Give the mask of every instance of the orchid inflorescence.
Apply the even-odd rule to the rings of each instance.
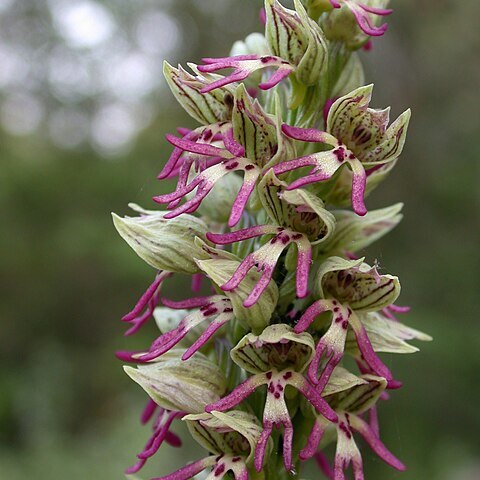
[[[185,480],[205,471],[208,479],[275,479],[298,475],[304,462],[314,459],[326,478],[341,480],[351,463],[355,480],[364,479],[362,457],[354,439],[359,435],[384,462],[401,471],[406,467],[380,441],[376,404],[402,385],[377,354],[416,352],[409,339],[430,340],[429,336],[403,324],[395,317],[409,309],[395,304],[400,292],[399,279],[366,262],[358,253],[394,228],[402,219],[402,204],[367,212],[365,198],[387,176],[402,154],[410,116],[409,109],[389,125],[389,109],[370,109],[373,85],[364,86],[364,74],[357,51],[387,30],[380,18],[390,13],[387,0],[294,0],[294,11],[273,0],[266,0],[262,15],[266,34],[254,34],[235,44],[231,57],[205,59],[202,65],[188,64],[190,71],[164,63],[166,80],[179,103],[200,125],[193,129],[180,128],[177,135],[166,135],[174,148],[158,178],[178,180],[173,192],[153,197],[166,210],[146,210],[131,204],[139,216],[122,218],[114,214],[114,223],[121,236],[143,260],[157,270],[153,281],[124,321],[130,326],[125,335],[132,335],[153,317],[161,332],[145,350],[117,352],[118,358],[138,365],[124,369],[150,396],[141,423],[152,421],[153,432],[128,474],[136,474],[165,442],[177,447],[183,442],[171,429],[180,418],[207,454],[169,475],[156,479]],[[173,274],[191,275],[192,294],[177,300],[164,298],[161,289]],[[337,446],[332,466],[324,448],[332,441]],[[358,370],[351,373],[343,360],[349,356]]]

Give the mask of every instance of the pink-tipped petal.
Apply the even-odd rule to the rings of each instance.
[[[160,477],[157,477],[151,480],[186,480],[190,479],[201,472],[207,468],[215,465],[217,456],[211,456],[206,458],[205,458],[189,464],[182,468],[168,475]]]
[[[150,399],[149,399],[143,411],[142,412],[140,420],[142,425],[146,424],[152,417],[156,410],[158,406],[156,402],[154,400]]]
[[[304,461],[309,459],[314,456],[318,449],[319,444],[325,432],[325,427],[320,421],[316,420],[308,437],[306,446],[301,450],[299,454],[299,458]]]
[[[323,131],[311,128],[309,129],[291,126],[286,124],[282,124],[282,132],[287,136],[293,139],[306,142],[312,142],[329,143],[334,138],[329,134]]]
[[[268,422],[264,422],[263,426],[263,430],[259,438],[255,452],[254,461],[254,465],[257,472],[261,472],[263,468],[265,453],[268,440],[269,439],[273,429],[273,422],[269,421]]]
[[[352,201],[352,206],[354,211],[357,215],[364,216],[367,212],[364,201],[366,187],[366,183],[367,177],[363,166],[360,161],[356,160],[349,161],[352,170],[353,176],[351,197]]]
[[[356,415],[352,415],[350,419],[351,427],[362,435],[362,436],[376,454],[387,464],[400,471],[406,470],[405,465],[388,450],[375,433],[373,429],[363,420]]]
[[[166,272],[160,271],[156,276],[152,284],[150,285],[132,310],[122,318],[122,321],[128,322],[134,319],[140,314],[147,305],[154,295],[164,280],[172,274],[170,272]]]
[[[299,390],[302,394],[320,414],[328,420],[335,423],[338,419],[338,416],[335,412],[321,396],[319,392],[309,383],[307,379],[297,372],[292,372],[292,377],[289,383]]]
[[[236,157],[244,157],[245,153],[245,148],[239,143],[235,139],[233,133],[233,128],[227,130],[223,137],[224,144],[227,149],[230,153]]]
[[[350,322],[354,332],[359,349],[365,361],[371,369],[376,375],[384,377],[389,382],[393,380],[393,375],[383,362],[379,358],[375,352],[369,339],[365,328],[356,315],[352,315]]]
[[[310,243],[306,237],[304,237],[299,240],[297,244],[298,248],[297,262],[296,283],[296,290],[298,298],[305,298],[308,294],[308,283],[310,270],[310,266],[312,261],[312,248]]]
[[[256,389],[267,382],[265,375],[261,374],[250,377],[238,386],[229,394],[218,401],[205,407],[205,411],[209,413],[213,411],[223,411],[232,409],[253,393]]]
[[[327,459],[324,453],[322,452],[317,452],[314,457],[317,464],[320,469],[325,476],[326,477],[330,480],[335,480],[334,473],[334,472]]]
[[[278,85],[281,81],[287,77],[293,72],[293,68],[289,66],[289,68],[282,68],[278,69],[275,73],[268,78],[268,80],[258,85],[259,88],[263,90],[268,90]]]

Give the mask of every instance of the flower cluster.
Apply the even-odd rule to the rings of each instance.
[[[234,45],[232,57],[205,58],[202,65],[188,64],[190,70],[165,64],[165,77],[177,101],[199,125],[166,137],[174,148],[158,178],[177,180],[174,191],[153,197],[165,210],[146,210],[131,204],[138,216],[124,218],[114,215],[114,225],[127,244],[156,271],[153,282],[123,320],[130,325],[125,335],[132,335],[153,317],[159,329],[158,337],[141,351],[117,351],[118,358],[138,365],[124,369],[150,396],[141,423],[153,422],[153,432],[128,474],[137,473],[164,442],[179,447],[182,441],[171,429],[180,418],[207,454],[160,480],[184,480],[209,470],[208,479],[283,478],[282,470],[294,476],[312,458],[328,478],[342,480],[350,463],[356,480],[364,479],[362,458],[354,437],[359,434],[380,458],[399,471],[406,467],[380,441],[376,404],[402,385],[378,355],[382,353],[411,353],[417,350],[408,340],[430,340],[429,336],[400,322],[395,316],[409,310],[395,305],[401,289],[398,278],[365,261],[358,253],[394,228],[402,219],[402,204],[367,212],[366,196],[387,177],[402,153],[410,116],[409,109],[390,124],[389,109],[370,108],[373,85],[364,86],[364,76],[357,50],[387,30],[380,18],[390,13],[387,0],[294,0],[295,10],[287,9],[276,0],[266,0],[262,14],[266,34],[255,34]],[[174,300],[163,297],[161,288],[174,275],[191,275],[191,293]],[[332,465],[324,452],[330,442],[337,444]],[[356,371],[346,370],[345,356],[352,358]]]

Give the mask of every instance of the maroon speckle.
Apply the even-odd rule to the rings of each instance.
[[[225,308],[223,311],[224,313],[228,313],[233,312],[233,308],[229,307]]]
[[[241,457],[237,456],[235,457],[234,457],[230,460],[235,463],[241,460]]]
[[[278,399],[279,399],[281,395],[280,394],[279,392],[275,392],[274,395],[275,398]]]
[[[245,170],[248,171],[249,171],[255,168],[255,166],[251,164],[249,164],[245,166]]]
[[[203,138],[204,136],[204,139],[208,141],[212,136],[213,134],[211,130],[209,129],[207,129],[204,133]]]
[[[291,378],[292,377],[292,373],[290,372],[286,372],[283,376],[284,379],[287,380]]]
[[[211,308],[203,312],[203,314],[205,317],[210,316],[218,312],[218,308],[214,307]]]
[[[267,374],[266,372],[266,377],[269,381],[272,377],[272,372],[268,372]]]
[[[216,469],[214,473],[215,476],[220,476],[225,470],[225,464],[220,464]]]
[[[345,159],[345,155],[346,153],[344,148],[342,147],[338,147],[338,148],[333,150],[333,153],[337,158],[339,162],[343,162]]]
[[[274,383],[270,383],[268,387],[268,391],[271,393],[275,392],[275,388],[273,384]]]
[[[335,300],[333,300],[332,303],[333,305],[337,305],[339,303]]]
[[[346,426],[344,422],[342,422],[339,424],[339,428],[344,432],[348,439],[351,439],[352,436],[350,431],[348,427]]]
[[[351,160],[355,159],[355,155],[352,153],[349,154],[349,159],[353,159]]]
[[[341,309],[338,307],[334,307],[333,311],[336,312],[337,312]]]
[[[342,328],[345,330],[347,330],[348,326],[348,321],[346,320],[344,320],[342,324]]]
[[[292,238],[294,240],[298,240],[303,237],[303,235],[298,233],[297,233],[293,235]]]
[[[236,168],[237,166],[238,168],[239,163],[237,162],[234,162],[230,163],[226,165],[225,164],[225,169],[227,170],[231,170]]]

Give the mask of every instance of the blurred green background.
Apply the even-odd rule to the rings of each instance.
[[[154,333],[148,327],[135,339],[124,339],[120,317],[131,308],[154,274],[115,234],[109,212],[126,213],[129,200],[151,207],[151,197],[162,189],[155,178],[170,151],[162,137],[178,125],[191,126],[192,122],[174,103],[160,74],[164,57],[173,63],[226,54],[232,42],[262,28],[258,19],[259,0],[0,0],[0,207],[2,222],[0,233],[1,330],[0,339],[0,478],[12,480],[121,479],[150,432],[137,423],[145,398],[143,392],[126,377],[112,352],[146,345]],[[390,29],[369,53],[363,53],[368,79],[376,84],[373,106],[392,105],[395,116],[411,105],[414,115],[405,152],[394,173],[367,202],[371,208],[405,201],[405,219],[396,231],[370,249],[370,260],[377,258],[384,269],[400,276],[403,288],[401,303],[414,306],[405,322],[434,336],[416,355],[386,359],[405,385],[380,410],[383,440],[410,468],[405,474],[396,474],[364,449],[367,479],[474,480],[480,479],[479,403],[480,339],[475,309],[478,305],[479,117],[480,49],[478,0],[404,0],[394,2],[395,14],[389,19]],[[167,473],[182,464],[179,451],[166,446],[141,474],[144,478]],[[183,461],[198,458],[198,451],[182,449]]]

